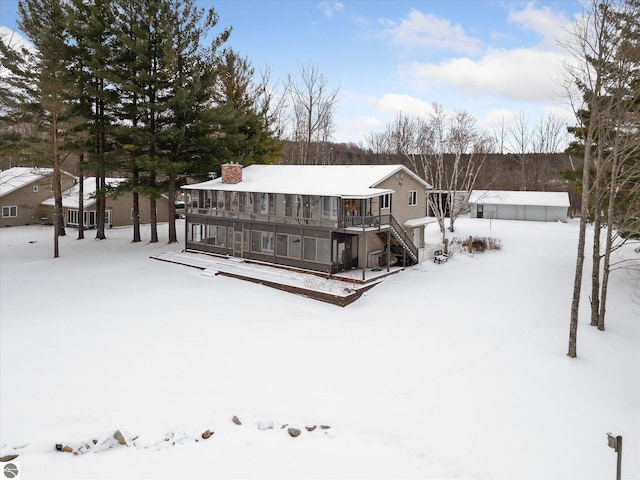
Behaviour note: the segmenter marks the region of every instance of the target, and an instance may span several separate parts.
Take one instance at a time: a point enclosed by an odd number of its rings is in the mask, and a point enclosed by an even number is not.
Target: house
[[[395,264],[410,265],[419,262],[419,247],[423,246],[428,184],[402,165],[333,165],[327,166],[305,165],[254,165],[244,168],[237,163],[222,165],[222,177],[206,182],[184,186],[186,197],[186,250],[236,257],[331,274],[356,268],[375,268]]]
[[[110,227],[128,226],[133,224],[133,199],[130,192],[117,197],[107,196],[105,210],[105,226]],[[83,207],[84,227],[90,229],[96,227],[97,215],[95,194],[96,190],[96,182],[95,177],[89,177],[83,180]],[[65,226],[74,227],[79,226],[79,184],[77,184],[63,192],[62,196],[63,206],[63,215]],[[168,218],[168,200],[167,196],[161,196],[156,202],[156,213],[158,222],[166,222]],[[139,200],[140,223],[150,223],[150,198],[140,195]],[[42,202],[42,206],[48,209],[49,215],[53,215],[53,208],[56,200],[51,196]],[[106,178],[106,185],[116,186],[127,179],[121,178]]]
[[[567,212],[570,205],[568,192],[513,191],[473,190],[469,197],[470,217],[475,218],[483,218],[536,221],[567,221]]]
[[[0,219],[0,227],[25,225],[42,223],[43,219],[52,215],[40,203],[53,194],[53,168],[25,167],[13,167],[0,172],[0,203],[2,211]],[[72,187],[76,181],[74,176],[66,172],[61,172],[61,184],[63,190]]]

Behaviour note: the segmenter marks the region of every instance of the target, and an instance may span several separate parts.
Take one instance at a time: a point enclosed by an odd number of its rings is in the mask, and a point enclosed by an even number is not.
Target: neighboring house
[[[110,227],[128,226],[133,224],[133,199],[131,193],[127,193],[114,198],[107,195],[105,210],[105,226]],[[95,194],[96,190],[96,182],[95,177],[90,177],[83,180],[83,215],[85,228],[95,228],[97,219],[96,202]],[[63,216],[66,227],[77,227],[79,223],[79,183],[63,192]],[[166,222],[168,218],[168,200],[166,196],[161,196],[156,202],[157,222]],[[150,223],[150,198],[140,195],[140,223]],[[53,215],[53,208],[56,200],[52,197],[42,202],[43,206],[49,209],[49,215]],[[126,179],[120,178],[106,178],[106,184],[116,186]]]
[[[568,192],[511,191],[501,191],[475,190],[471,192],[469,199],[470,216],[474,218],[482,218],[535,221],[567,221],[567,212],[570,205]]]
[[[418,248],[424,244],[424,225],[426,221],[426,193],[430,186],[402,165],[301,166],[297,165],[253,165],[245,168],[234,163],[223,165],[221,178],[182,187],[187,194],[186,211],[186,249],[236,257],[328,273],[335,273],[355,268],[388,266],[398,262],[408,265],[418,263]]]
[[[25,167],[13,167],[0,172],[0,204],[1,208],[0,227],[39,224],[45,221],[52,220],[51,214],[41,205],[42,201],[50,197],[53,193],[53,168]],[[66,172],[61,172],[61,185],[63,190],[72,187],[76,181],[73,175]]]

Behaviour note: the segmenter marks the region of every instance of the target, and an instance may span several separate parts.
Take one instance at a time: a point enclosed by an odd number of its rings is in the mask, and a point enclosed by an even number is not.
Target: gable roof
[[[469,197],[469,203],[478,204],[522,205],[568,207],[570,206],[569,196],[567,192],[551,192],[529,191],[503,191],[481,190],[473,190]]]
[[[382,182],[397,173],[401,173],[411,176],[428,189],[430,185],[402,165],[252,165],[243,168],[241,182],[235,184],[223,183],[221,178],[197,184],[187,185],[181,188],[188,189],[230,191],[264,193],[300,194],[352,198],[369,198],[388,193],[393,193],[393,189],[376,187]]]
[[[23,187],[39,180],[48,175],[52,175],[54,169],[50,168],[26,167],[13,167],[0,172],[0,197],[6,195]]]
[[[96,189],[96,182],[95,177],[89,177],[84,179],[83,184],[83,203],[84,207],[88,207],[96,203],[95,195]],[[68,208],[79,208],[79,188],[80,184],[78,183],[62,193],[62,197],[63,207]],[[107,185],[116,186],[127,179],[121,178],[106,178],[105,181]],[[42,205],[53,206],[55,205],[55,197],[51,197],[41,202]]]

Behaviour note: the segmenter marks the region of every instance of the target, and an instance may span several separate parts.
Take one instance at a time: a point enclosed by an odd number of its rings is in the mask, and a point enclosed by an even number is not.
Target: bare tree
[[[532,152],[530,159],[529,177],[533,176],[533,182],[530,177],[528,180],[529,184],[533,183],[536,190],[546,190],[556,173],[553,169],[550,154],[563,151],[567,145],[567,129],[565,123],[557,116],[552,113],[542,117],[533,127],[531,138],[531,146]]]
[[[478,129],[475,117],[463,110],[459,110],[452,116],[446,140],[448,151],[453,154],[453,162],[449,176],[449,183],[447,187],[449,194],[449,230],[453,233],[455,220],[467,204],[467,195],[473,187],[485,161],[486,157],[494,148],[494,142],[492,138]]]
[[[498,125],[494,132],[495,141],[497,149],[497,153],[504,154],[507,135],[507,130],[504,116],[502,116]]]
[[[299,146],[299,164],[324,164],[330,161],[327,145],[335,129],[333,114],[337,104],[339,89],[330,89],[325,75],[321,73],[316,65],[306,65],[298,64],[300,77],[297,81],[292,75],[288,74],[286,87],[290,103],[292,116],[291,137]],[[314,144],[316,145],[315,151],[311,151]]]
[[[521,174],[520,185],[520,190],[525,190],[527,182],[526,177],[526,172],[528,160],[528,155],[531,151],[531,146],[533,135],[530,128],[528,116],[523,112],[519,112],[514,118],[513,124],[507,129],[509,151],[513,154],[520,167]]]
[[[449,218],[448,230],[453,231],[455,220],[466,204],[466,194],[473,188],[487,154],[493,149],[494,141],[477,127],[477,120],[463,109],[454,113],[447,112],[440,104],[434,104],[430,118],[426,120],[421,118],[409,117],[401,113],[381,132],[368,137],[369,147],[380,153],[387,153],[390,158],[400,158],[419,176],[427,181],[433,188],[427,198],[428,210],[437,220],[442,236],[442,244],[446,238],[446,218]]]

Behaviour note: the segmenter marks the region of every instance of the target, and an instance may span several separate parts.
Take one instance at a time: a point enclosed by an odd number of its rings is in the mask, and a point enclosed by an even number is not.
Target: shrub
[[[488,237],[471,237],[471,236],[463,240],[456,238],[451,240],[450,244],[456,252],[459,251],[465,251],[473,254],[478,253],[482,253],[488,251],[498,251],[502,249],[502,243],[500,239]]]

